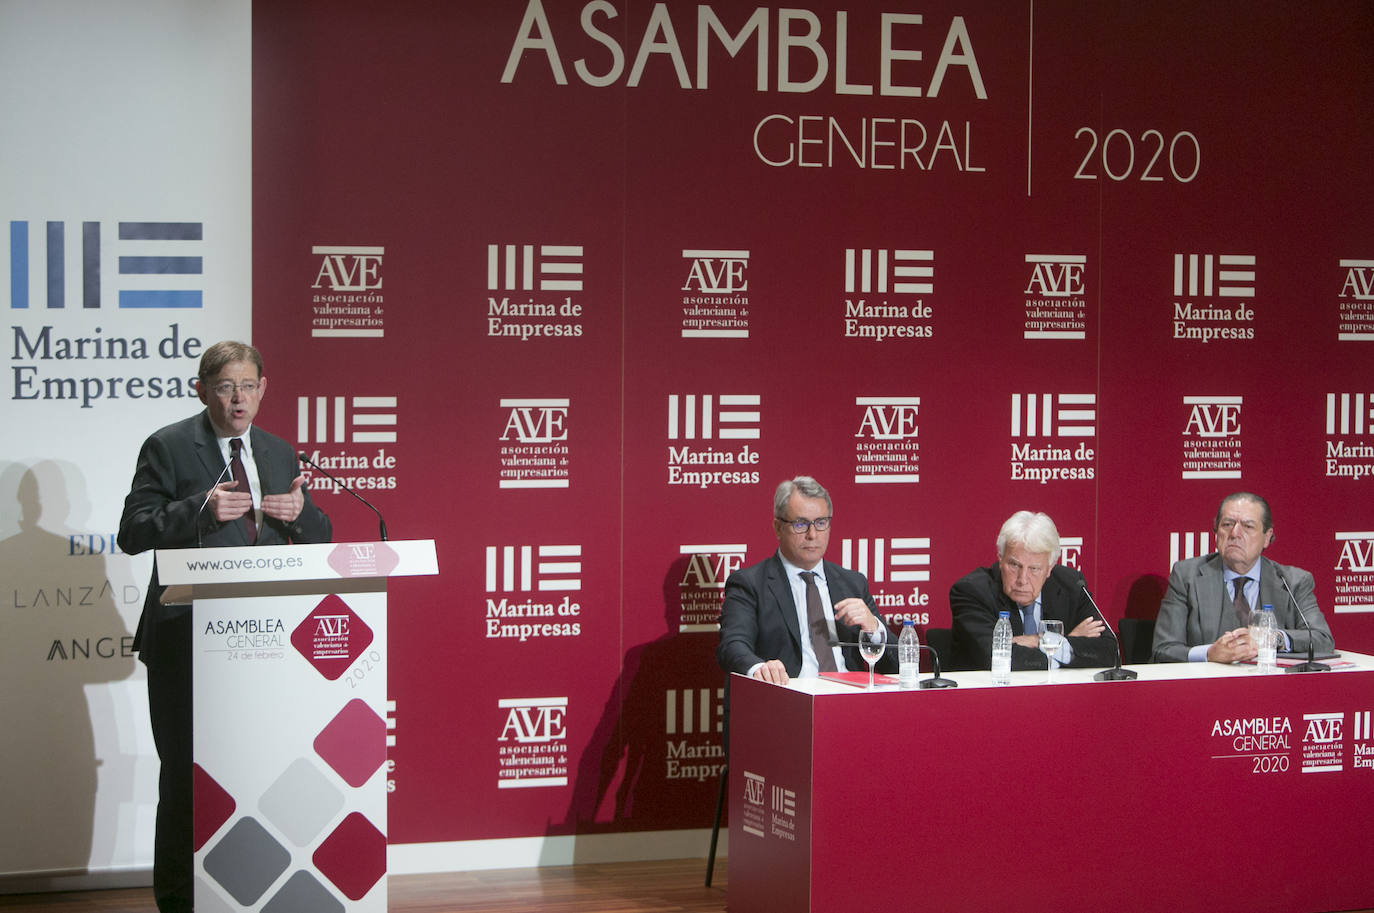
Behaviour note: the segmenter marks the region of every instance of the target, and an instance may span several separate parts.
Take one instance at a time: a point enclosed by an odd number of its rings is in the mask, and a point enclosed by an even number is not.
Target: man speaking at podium
[[[196,388],[204,411],[156,431],[142,445],[116,540],[128,555],[156,549],[329,542],[331,521],[310,499],[294,449],[283,439],[251,426],[267,387],[259,352],[253,346],[227,341],[214,344],[202,354]],[[155,565],[133,645],[147,668],[151,725],[161,764],[154,853],[154,894],[161,913],[193,910],[191,606],[163,604]]]

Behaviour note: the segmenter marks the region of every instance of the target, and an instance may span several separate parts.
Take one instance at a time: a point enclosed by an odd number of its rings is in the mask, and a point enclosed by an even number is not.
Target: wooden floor
[[[726,860],[717,862],[712,887],[704,887],[705,861],[701,858],[658,862],[640,862],[497,870],[453,874],[393,876],[389,879],[389,913],[631,913],[724,913],[726,906]],[[155,910],[150,888],[44,894],[0,895],[0,909],[21,913],[149,913]]]

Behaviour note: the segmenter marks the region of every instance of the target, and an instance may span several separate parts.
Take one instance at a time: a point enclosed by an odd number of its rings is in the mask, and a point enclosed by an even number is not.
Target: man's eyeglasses
[[[216,396],[225,399],[231,398],[236,390],[246,396],[254,396],[258,391],[261,385],[255,381],[247,381],[236,384],[229,381],[224,381],[214,385],[211,389]]]
[[[779,517],[778,521],[784,524],[797,534],[806,534],[813,526],[819,533],[827,530],[833,517],[825,516],[813,520],[802,518],[791,520]]]

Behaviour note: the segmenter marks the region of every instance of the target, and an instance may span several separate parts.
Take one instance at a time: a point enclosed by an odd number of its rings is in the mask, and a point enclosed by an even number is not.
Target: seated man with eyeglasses
[[[1335,643],[1314,595],[1314,579],[1309,572],[1260,557],[1274,539],[1271,510],[1264,497],[1239,491],[1224,498],[1215,517],[1216,552],[1176,562],[1171,571],[1168,587],[1159,611],[1153,639],[1153,657],[1156,662],[1208,661],[1223,663],[1254,661],[1259,651],[1248,635],[1250,613],[1271,604],[1280,630],[1278,650],[1306,652],[1310,643],[1317,654],[1331,653]],[[1293,603],[1298,602],[1311,630],[1306,627]]]
[[[824,560],[833,512],[829,493],[810,476],[800,476],[779,484],[774,496],[773,527],[778,543],[778,552],[761,562],[732,572],[726,582],[716,657],[722,669],[783,685],[791,678],[816,677],[822,672],[868,670],[857,646],[859,628],[870,633],[885,623],[876,609],[864,575]],[[875,667],[878,671],[897,672],[895,649],[888,649]]]
[[[1067,635],[1055,658],[1062,666],[1091,667],[1116,665],[1116,643],[1094,611],[1083,586],[1083,575],[1073,568],[1058,564],[1061,544],[1055,523],[1045,514],[1021,510],[1011,516],[1003,525],[996,540],[998,562],[967,574],[952,586],[949,596],[953,622],[953,668],[977,671],[991,668],[993,631],[1001,611],[1008,611],[1013,635],[1011,666],[1013,671],[1047,669],[1047,657],[1039,649],[1039,623],[1048,620],[1062,621]]]
[[[332,534],[329,518],[310,499],[294,448],[282,439],[252,425],[267,387],[259,352],[251,345],[225,341],[206,348],[199,365],[197,392],[204,410],[154,432],[143,444],[121,518],[117,542],[128,555],[156,549],[329,542]],[[151,727],[161,763],[154,843],[153,891],[160,912],[189,910],[193,907],[191,633],[190,605],[163,605],[155,565],[133,645],[146,665]]]

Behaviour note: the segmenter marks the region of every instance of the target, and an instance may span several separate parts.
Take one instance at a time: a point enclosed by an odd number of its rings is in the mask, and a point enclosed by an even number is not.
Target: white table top
[[[1255,676],[1260,674],[1256,666],[1248,664],[1222,664],[1209,662],[1133,664],[1125,667],[1137,672],[1139,681]],[[796,691],[813,694],[865,694],[865,688],[821,678],[792,679],[787,686]],[[1340,658],[1324,661],[1332,667],[1331,673],[1303,673],[1308,674],[1325,674],[1374,670],[1374,656],[1348,651],[1339,651]],[[990,671],[943,672],[943,677],[956,681],[960,689],[969,688],[993,687]],[[1055,672],[1056,684],[1110,684],[1095,682],[1093,677],[1101,668],[1060,668]],[[1045,686],[1047,674],[1045,670],[1011,672],[1011,686]],[[874,691],[901,691],[895,684],[888,685],[878,684]],[[930,678],[932,673],[926,672],[921,675],[922,681]],[[1285,675],[1281,668],[1274,675]]]

